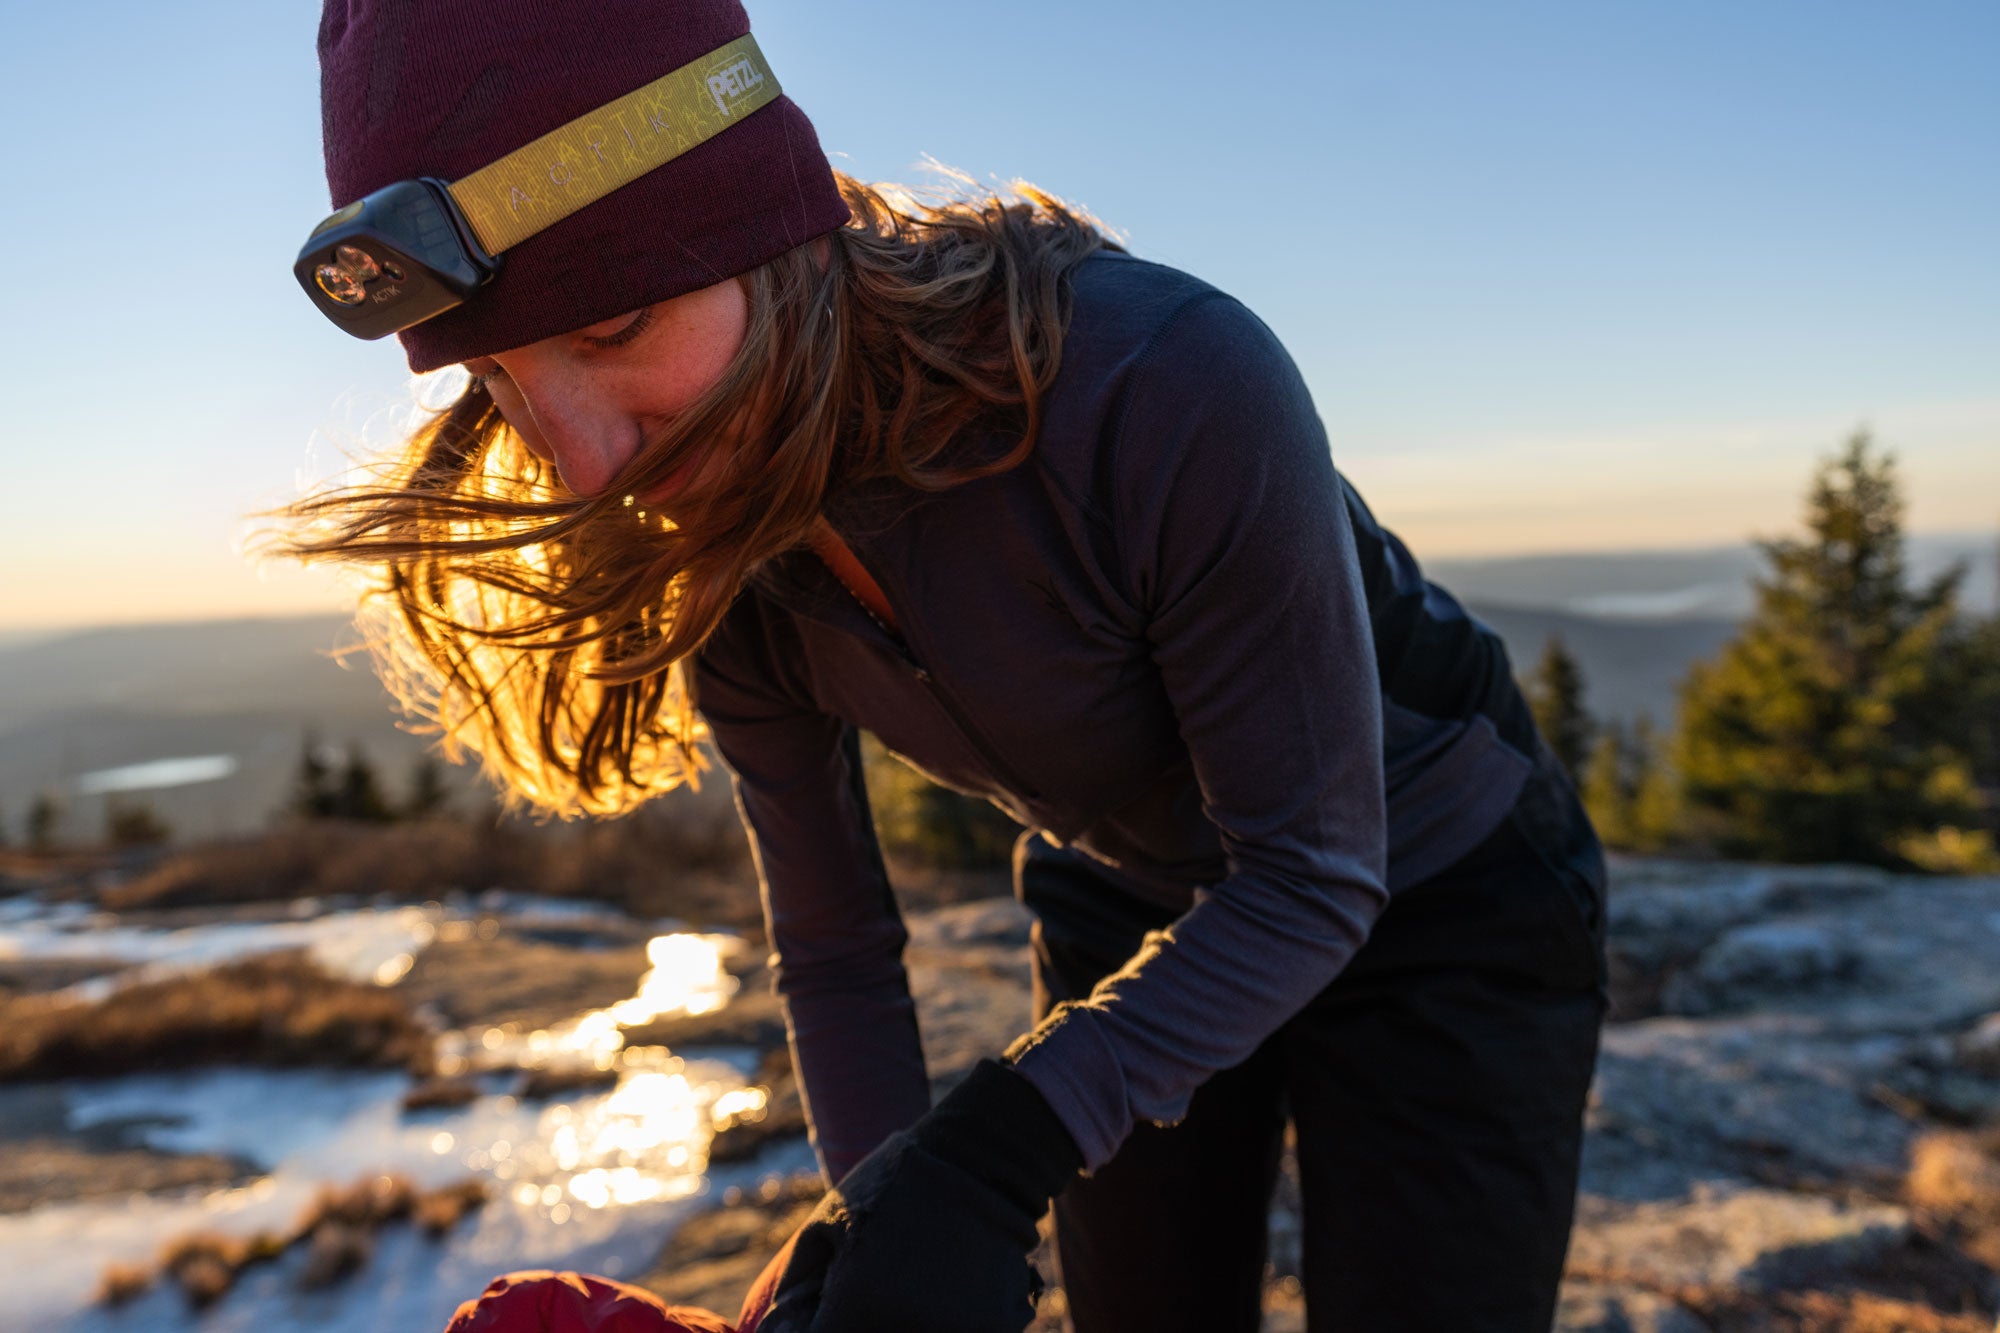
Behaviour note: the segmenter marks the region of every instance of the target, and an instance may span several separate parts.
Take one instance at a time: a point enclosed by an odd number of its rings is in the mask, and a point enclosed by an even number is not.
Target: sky
[[[1024,177],[1107,220],[1136,253],[1185,269],[1238,296],[1273,327],[1304,371],[1342,470],[1420,558],[1713,545],[1792,530],[1811,467],[1860,426],[1898,454],[1914,531],[1992,531],[2000,523],[2000,9],[1988,0],[1758,0],[1183,4],[1165,0],[1043,0],[867,9],[798,0],[750,0],[759,44],[839,167],[865,179],[922,182],[927,157],[994,183]],[[251,562],[241,551],[251,514],[284,502],[351,453],[392,445],[417,391],[395,343],[350,340],[313,311],[289,272],[300,243],[329,207],[320,161],[314,5],[295,0],[70,1],[6,7],[0,23],[0,123],[9,129],[0,254],[8,257],[0,332],[0,629],[325,610],[342,597],[328,574]]]

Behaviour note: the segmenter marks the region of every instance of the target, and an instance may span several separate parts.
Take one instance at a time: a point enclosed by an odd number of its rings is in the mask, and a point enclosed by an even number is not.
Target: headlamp
[[[295,263],[295,275],[315,303],[338,326],[357,337],[373,340],[402,330],[462,303],[498,271],[500,260],[482,247],[444,183],[428,178],[393,183],[336,212],[315,229]]]
[[[462,304],[498,273],[502,252],[683,153],[780,96],[781,90],[751,35],[746,34],[619,99],[577,118],[454,183],[429,177],[396,182],[347,205],[316,226],[294,264],[295,276],[314,303],[335,325],[360,338],[376,339],[398,332]]]

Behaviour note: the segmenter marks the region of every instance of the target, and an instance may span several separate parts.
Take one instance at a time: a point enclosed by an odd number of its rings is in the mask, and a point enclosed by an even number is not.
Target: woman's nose
[[[622,418],[560,369],[530,365],[508,368],[508,394],[496,383],[493,397],[511,426],[519,433],[532,453],[554,463],[564,486],[578,496],[593,496],[609,488],[636,448],[635,424]]]

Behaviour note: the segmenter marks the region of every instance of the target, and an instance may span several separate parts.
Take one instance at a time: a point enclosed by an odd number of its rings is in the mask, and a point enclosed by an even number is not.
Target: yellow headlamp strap
[[[780,96],[781,89],[752,36],[747,34],[600,108],[575,119],[449,186],[449,190],[485,250],[494,256],[683,153]]]

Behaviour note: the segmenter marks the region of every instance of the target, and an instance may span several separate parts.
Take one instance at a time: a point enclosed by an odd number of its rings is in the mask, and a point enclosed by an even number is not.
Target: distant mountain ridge
[[[224,779],[147,793],[147,801],[177,830],[198,835],[260,828],[286,801],[308,730],[325,746],[362,745],[392,790],[429,742],[406,731],[363,654],[344,667],[331,656],[336,647],[355,638],[347,616],[320,616],[117,626],[60,635],[0,651],[0,832],[16,840],[27,808],[39,791],[54,791],[67,808],[65,831],[72,837],[94,837],[103,820],[104,800],[77,791],[78,778],[103,770],[165,759],[228,755],[236,770]]]
[[[194,834],[259,827],[286,799],[307,729],[331,746],[362,745],[393,792],[429,741],[404,730],[362,653],[341,666],[331,655],[356,637],[346,615],[114,626],[0,643],[0,831],[13,840],[36,791],[59,790],[71,807],[71,828],[94,835],[103,815],[101,798],[77,794],[76,780],[92,772],[161,760],[228,754],[237,768],[224,779],[159,791],[147,797],[178,829]],[[1447,589],[1504,639],[1517,675],[1531,670],[1550,634],[1560,634],[1581,665],[1592,714],[1628,719],[1643,710],[1664,726],[1673,717],[1676,687],[1690,665],[1717,652],[1751,602],[1749,578],[1761,565],[1754,547],[1423,562],[1426,576]],[[1911,575],[1921,580],[1956,558],[1970,564],[1966,601],[1973,608],[1991,605],[1995,562],[1976,536],[1911,539]]]
[[[1463,600],[1613,619],[1649,620],[1688,617],[1736,620],[1749,612],[1753,603],[1752,578],[1766,567],[1758,548],[1744,544],[1673,551],[1617,551],[1461,559],[1418,559],[1427,577]],[[1905,539],[1910,579],[1924,582],[1958,560],[1969,567],[1961,598],[1968,610],[1999,611],[2000,535],[1983,533],[1919,534]]]

